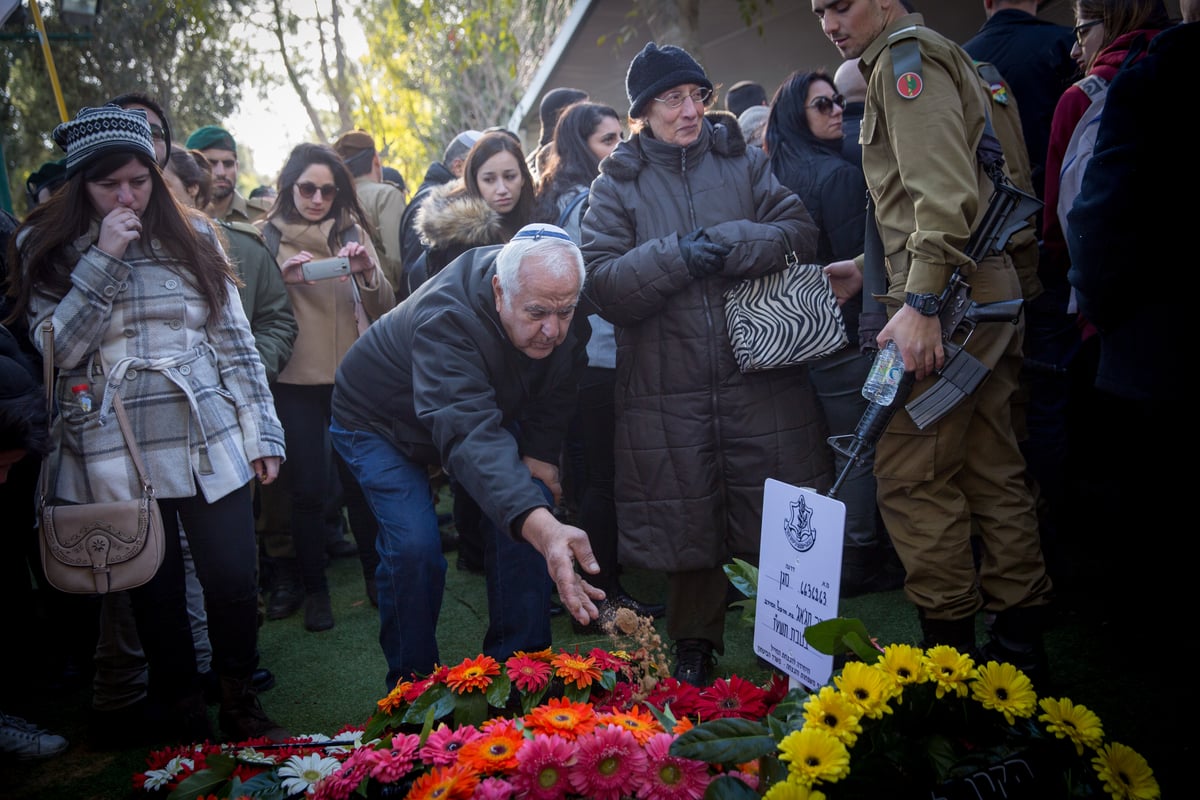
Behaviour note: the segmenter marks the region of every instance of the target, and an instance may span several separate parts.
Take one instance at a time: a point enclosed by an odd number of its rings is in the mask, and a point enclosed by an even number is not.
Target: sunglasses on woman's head
[[[338,191],[338,187],[334,184],[319,185],[308,182],[294,184],[304,199],[310,199],[319,191],[324,199],[331,199],[337,195]]]
[[[844,109],[846,104],[846,100],[842,94],[836,94],[831,97],[823,96],[818,96],[806,106],[812,108],[825,115],[832,113],[834,105]]]

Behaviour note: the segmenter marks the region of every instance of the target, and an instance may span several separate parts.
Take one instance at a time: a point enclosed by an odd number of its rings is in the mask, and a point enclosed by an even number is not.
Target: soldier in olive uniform
[[[869,88],[862,127],[863,165],[886,258],[889,320],[877,338],[881,346],[893,339],[916,380],[911,399],[934,386],[946,359],[936,310],[938,297],[957,267],[972,286],[972,299],[982,303],[1022,297],[1022,287],[1009,253],[993,254],[974,265],[963,251],[993,192],[993,183],[975,157],[990,111],[988,92],[969,56],[951,41],[924,26],[921,15],[908,13],[901,0],[811,0],[824,31],[846,59],[858,57]],[[982,653],[1043,676],[1042,618],[1052,590],[1040,547],[1033,501],[1023,479],[1025,467],[1014,433],[1011,406],[1021,364],[1022,325],[991,323],[978,326],[966,349],[992,370],[984,384],[939,421],[921,431],[901,408],[877,445],[875,465],[881,511],[907,574],[905,593],[917,608],[926,645],[947,644],[975,654],[975,614],[982,609],[988,613],[991,636]],[[971,543],[976,532],[982,555],[977,569]]]
[[[264,216],[266,212],[257,205],[253,206],[237,191],[238,163],[236,142],[228,131],[216,125],[207,125],[196,130],[187,138],[186,148],[197,150],[204,154],[212,169],[212,186],[209,204],[203,210],[211,217],[221,220],[234,220],[244,222],[253,222]]]

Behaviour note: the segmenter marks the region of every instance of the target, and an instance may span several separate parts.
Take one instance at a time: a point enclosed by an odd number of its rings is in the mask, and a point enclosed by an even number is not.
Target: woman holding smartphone
[[[291,450],[284,478],[291,486],[293,540],[304,593],[305,628],[311,632],[327,630],[335,626],[325,570],[327,536],[323,508],[333,490],[330,458],[334,460],[364,574],[368,596],[374,602],[376,523],[356,481],[329,445],[330,401],[336,368],[361,331],[396,304],[393,290],[383,273],[371,239],[369,223],[357,197],[351,175],[338,154],[327,144],[303,143],[293,149],[279,176],[276,201],[266,218],[258,224],[276,257],[291,299],[299,330],[290,359],[274,384],[275,404]],[[344,258],[348,269],[333,269],[334,277],[314,280],[318,260]]]

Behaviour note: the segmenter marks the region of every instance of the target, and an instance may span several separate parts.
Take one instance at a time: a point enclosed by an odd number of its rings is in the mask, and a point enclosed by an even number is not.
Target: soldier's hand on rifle
[[[848,300],[862,292],[863,276],[855,261],[849,260],[829,263],[823,269],[824,273],[829,277],[834,293],[839,305],[842,305]]]
[[[913,371],[918,381],[932,374],[944,365],[945,353],[941,333],[940,319],[936,316],[924,316],[908,305],[904,305],[891,318],[876,338],[881,349],[890,339],[895,341],[905,364],[906,371]]]

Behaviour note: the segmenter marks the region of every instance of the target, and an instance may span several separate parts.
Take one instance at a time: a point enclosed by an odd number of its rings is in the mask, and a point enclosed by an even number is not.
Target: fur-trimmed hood
[[[619,181],[632,181],[649,160],[666,157],[677,159],[680,152],[685,150],[690,163],[694,155],[709,151],[720,157],[736,158],[745,154],[747,145],[736,119],[730,112],[715,110],[706,113],[700,136],[694,143],[684,149],[655,140],[649,133],[649,126],[620,144],[614,152],[600,163],[600,171]]]
[[[424,245],[441,250],[462,250],[499,243],[504,240],[503,220],[500,214],[489,207],[483,199],[466,194],[462,179],[457,179],[434,188],[418,210],[415,221],[415,226]]]

